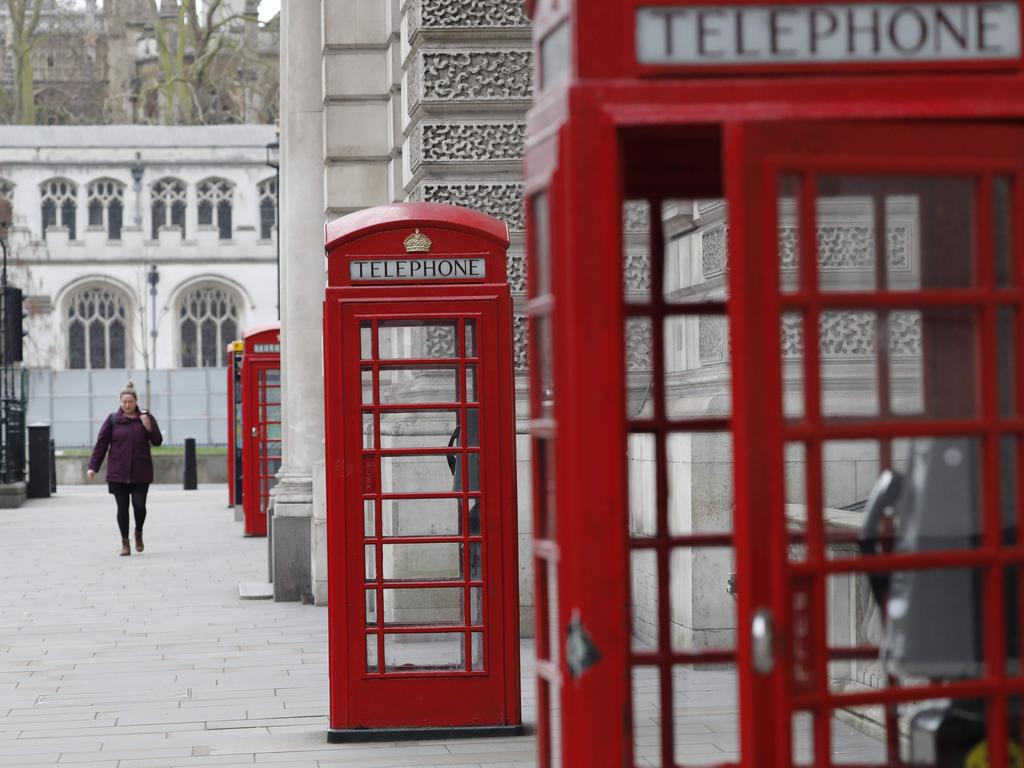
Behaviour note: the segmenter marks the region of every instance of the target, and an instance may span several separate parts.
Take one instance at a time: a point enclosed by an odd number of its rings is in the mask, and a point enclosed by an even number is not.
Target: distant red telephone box
[[[228,362],[227,371],[227,454],[229,505],[235,509],[237,513],[241,512],[241,505],[243,493],[242,484],[242,469],[243,465],[242,454],[244,441],[242,437],[242,364],[244,348],[244,341],[238,340],[228,344],[226,349]]]
[[[534,35],[535,103],[529,114],[525,157],[533,504],[539,766],[727,766],[749,768],[850,765],[1019,766],[1024,755],[1021,596],[1024,592],[1024,419],[1024,67],[1020,0],[874,2],[618,0],[527,0]]]
[[[242,391],[242,448],[244,532],[247,536],[267,536],[267,516],[270,490],[276,483],[276,476],[281,463],[280,325],[274,324],[250,330],[243,335],[244,346],[241,377]]]
[[[504,223],[473,211],[435,204],[396,204],[350,214],[327,225],[328,284],[324,317],[324,341],[331,702],[330,741],[521,733],[518,619],[517,520],[515,478],[511,303],[506,274],[507,227]]]

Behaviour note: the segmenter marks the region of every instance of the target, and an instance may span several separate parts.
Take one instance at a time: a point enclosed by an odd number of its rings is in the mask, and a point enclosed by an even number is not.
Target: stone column
[[[400,122],[405,139],[403,191],[408,200],[448,203],[476,209],[507,222],[510,232],[508,275],[517,310],[525,300],[525,250],[521,160],[526,112],[532,101],[532,48],[529,22],[520,3],[506,0],[469,0],[457,3],[440,0],[404,0],[402,59],[405,103]],[[524,636],[533,633],[532,533],[530,504],[529,439],[524,425],[528,415],[526,384],[525,318],[516,317],[514,323],[518,428],[517,449],[520,591],[520,627]]]
[[[273,497],[272,562],[275,600],[297,600],[313,591],[311,565],[314,466],[323,464],[323,396],[321,378],[309,374],[322,368],[321,307],[326,282],[323,253],[323,184],[323,123],[321,10],[319,2],[282,3],[281,15],[282,29],[281,88],[281,176],[279,205],[281,274],[282,452],[282,463]]]

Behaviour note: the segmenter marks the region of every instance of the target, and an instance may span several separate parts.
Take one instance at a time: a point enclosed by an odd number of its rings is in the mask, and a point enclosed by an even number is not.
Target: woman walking
[[[146,500],[149,486],[153,480],[153,468],[150,446],[162,444],[162,436],[154,416],[139,409],[133,382],[129,381],[120,394],[120,409],[106,418],[100,431],[88,465],[88,479],[94,479],[109,449],[109,460],[107,466],[108,491],[115,497],[117,508],[117,519],[122,541],[121,556],[131,555],[129,543],[129,501],[134,511],[136,552],[144,551],[142,531],[146,516]]]

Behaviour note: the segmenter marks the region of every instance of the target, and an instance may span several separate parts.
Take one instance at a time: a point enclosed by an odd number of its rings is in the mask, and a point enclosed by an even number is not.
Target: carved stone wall
[[[529,20],[524,11],[522,3],[505,0],[411,0],[407,10],[409,37],[414,37],[419,31],[464,29],[469,30],[494,29],[514,29],[529,30]]]
[[[517,183],[436,182],[429,181],[421,183],[411,195],[412,199],[463,206],[475,209],[506,222],[512,232],[522,232],[525,228],[523,204],[523,184]]]
[[[477,49],[452,49],[448,50],[428,49],[415,52],[409,69],[408,80],[410,91],[408,98],[410,116],[420,104],[462,102],[484,103],[488,102],[517,101],[523,102],[524,110],[532,95],[532,52],[527,50]]]
[[[460,163],[517,162],[522,158],[526,129],[525,122],[516,121],[500,122],[478,122],[422,121],[409,138],[410,168],[415,173],[421,164],[446,163]]]

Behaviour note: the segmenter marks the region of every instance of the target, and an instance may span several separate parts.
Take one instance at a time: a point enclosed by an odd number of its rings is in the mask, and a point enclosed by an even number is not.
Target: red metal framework
[[[325,395],[327,404],[328,516],[331,648],[331,741],[521,733],[519,692],[518,587],[510,300],[503,257],[508,240],[504,225],[479,214],[447,206],[415,204],[369,209],[328,225],[329,286],[325,304]],[[393,272],[413,265],[432,280],[390,279]],[[467,279],[450,279],[449,266],[475,264]]]
[[[1020,563],[1020,433],[1021,241],[1021,125],[1024,115],[1021,61],[811,64],[691,69],[638,63],[635,19],[641,7],[689,9],[673,0],[616,0],[606,3],[536,0],[531,7],[538,67],[536,104],[530,115],[526,159],[531,335],[531,370],[540,765],[858,765],[872,760],[843,753],[832,728],[838,717],[880,721],[886,733],[872,764],[901,765],[914,706],[940,698],[983,702],[990,765],[1008,765],[1007,735],[1018,739],[1021,685],[1003,612],[1019,583],[1001,576]],[[983,669],[965,678],[935,674],[930,682],[880,673],[875,688],[838,690],[836,669],[879,658],[878,638],[839,642],[827,629],[840,581],[865,596],[869,576],[951,572],[971,568],[979,583]],[[886,467],[905,472],[910,452],[933,437],[974,441],[979,468],[979,540],[970,546],[856,553],[857,533],[837,530],[824,506],[834,483],[832,453],[841,442],[867,446],[871,479]],[[728,293],[724,296],[669,297],[663,275],[670,235],[660,229],[663,204],[721,198],[728,206]],[[729,409],[688,420],[665,406],[666,336],[671,326],[703,324],[728,322],[732,389]],[[668,511],[670,443],[681,435],[731,437],[733,512],[712,530],[678,530]],[[675,557],[733,556],[736,570],[735,640],[706,650],[679,643],[669,631]],[[686,672],[735,665],[738,744],[732,754],[699,754],[687,723]],[[844,196],[863,200],[874,250],[855,287],[829,284],[818,271],[823,212]],[[852,313],[871,330],[870,408],[845,412],[831,401],[838,367],[821,349],[823,324]],[[650,211],[646,299],[625,298],[625,202],[643,202]],[[919,286],[886,265],[887,216],[911,219],[922,260]],[[635,441],[650,449],[651,521],[633,529],[629,452]],[[640,414],[626,398],[637,325],[649,329],[650,404]],[[654,641],[634,648],[633,611],[640,585],[656,595]],[[780,269],[780,197],[796,216],[795,267]],[[894,337],[915,316],[920,369],[915,375]],[[751,635],[767,618],[775,641],[770,654]],[[936,201],[953,181],[961,203],[944,209]],[[791,500],[796,465],[803,485],[799,504]],[[810,511],[799,522],[788,515],[787,503]],[[801,346],[800,362],[787,358],[784,344]],[[957,210],[971,214],[970,232],[959,227]],[[1010,497],[1016,525],[1003,530]],[[652,562],[641,585],[635,564]]]
[[[245,348],[242,365],[242,383],[243,487],[244,533],[249,536],[267,536],[267,518],[270,490],[276,482],[276,474],[281,464],[281,398],[280,375],[280,337],[279,324],[248,330],[243,336]]]

